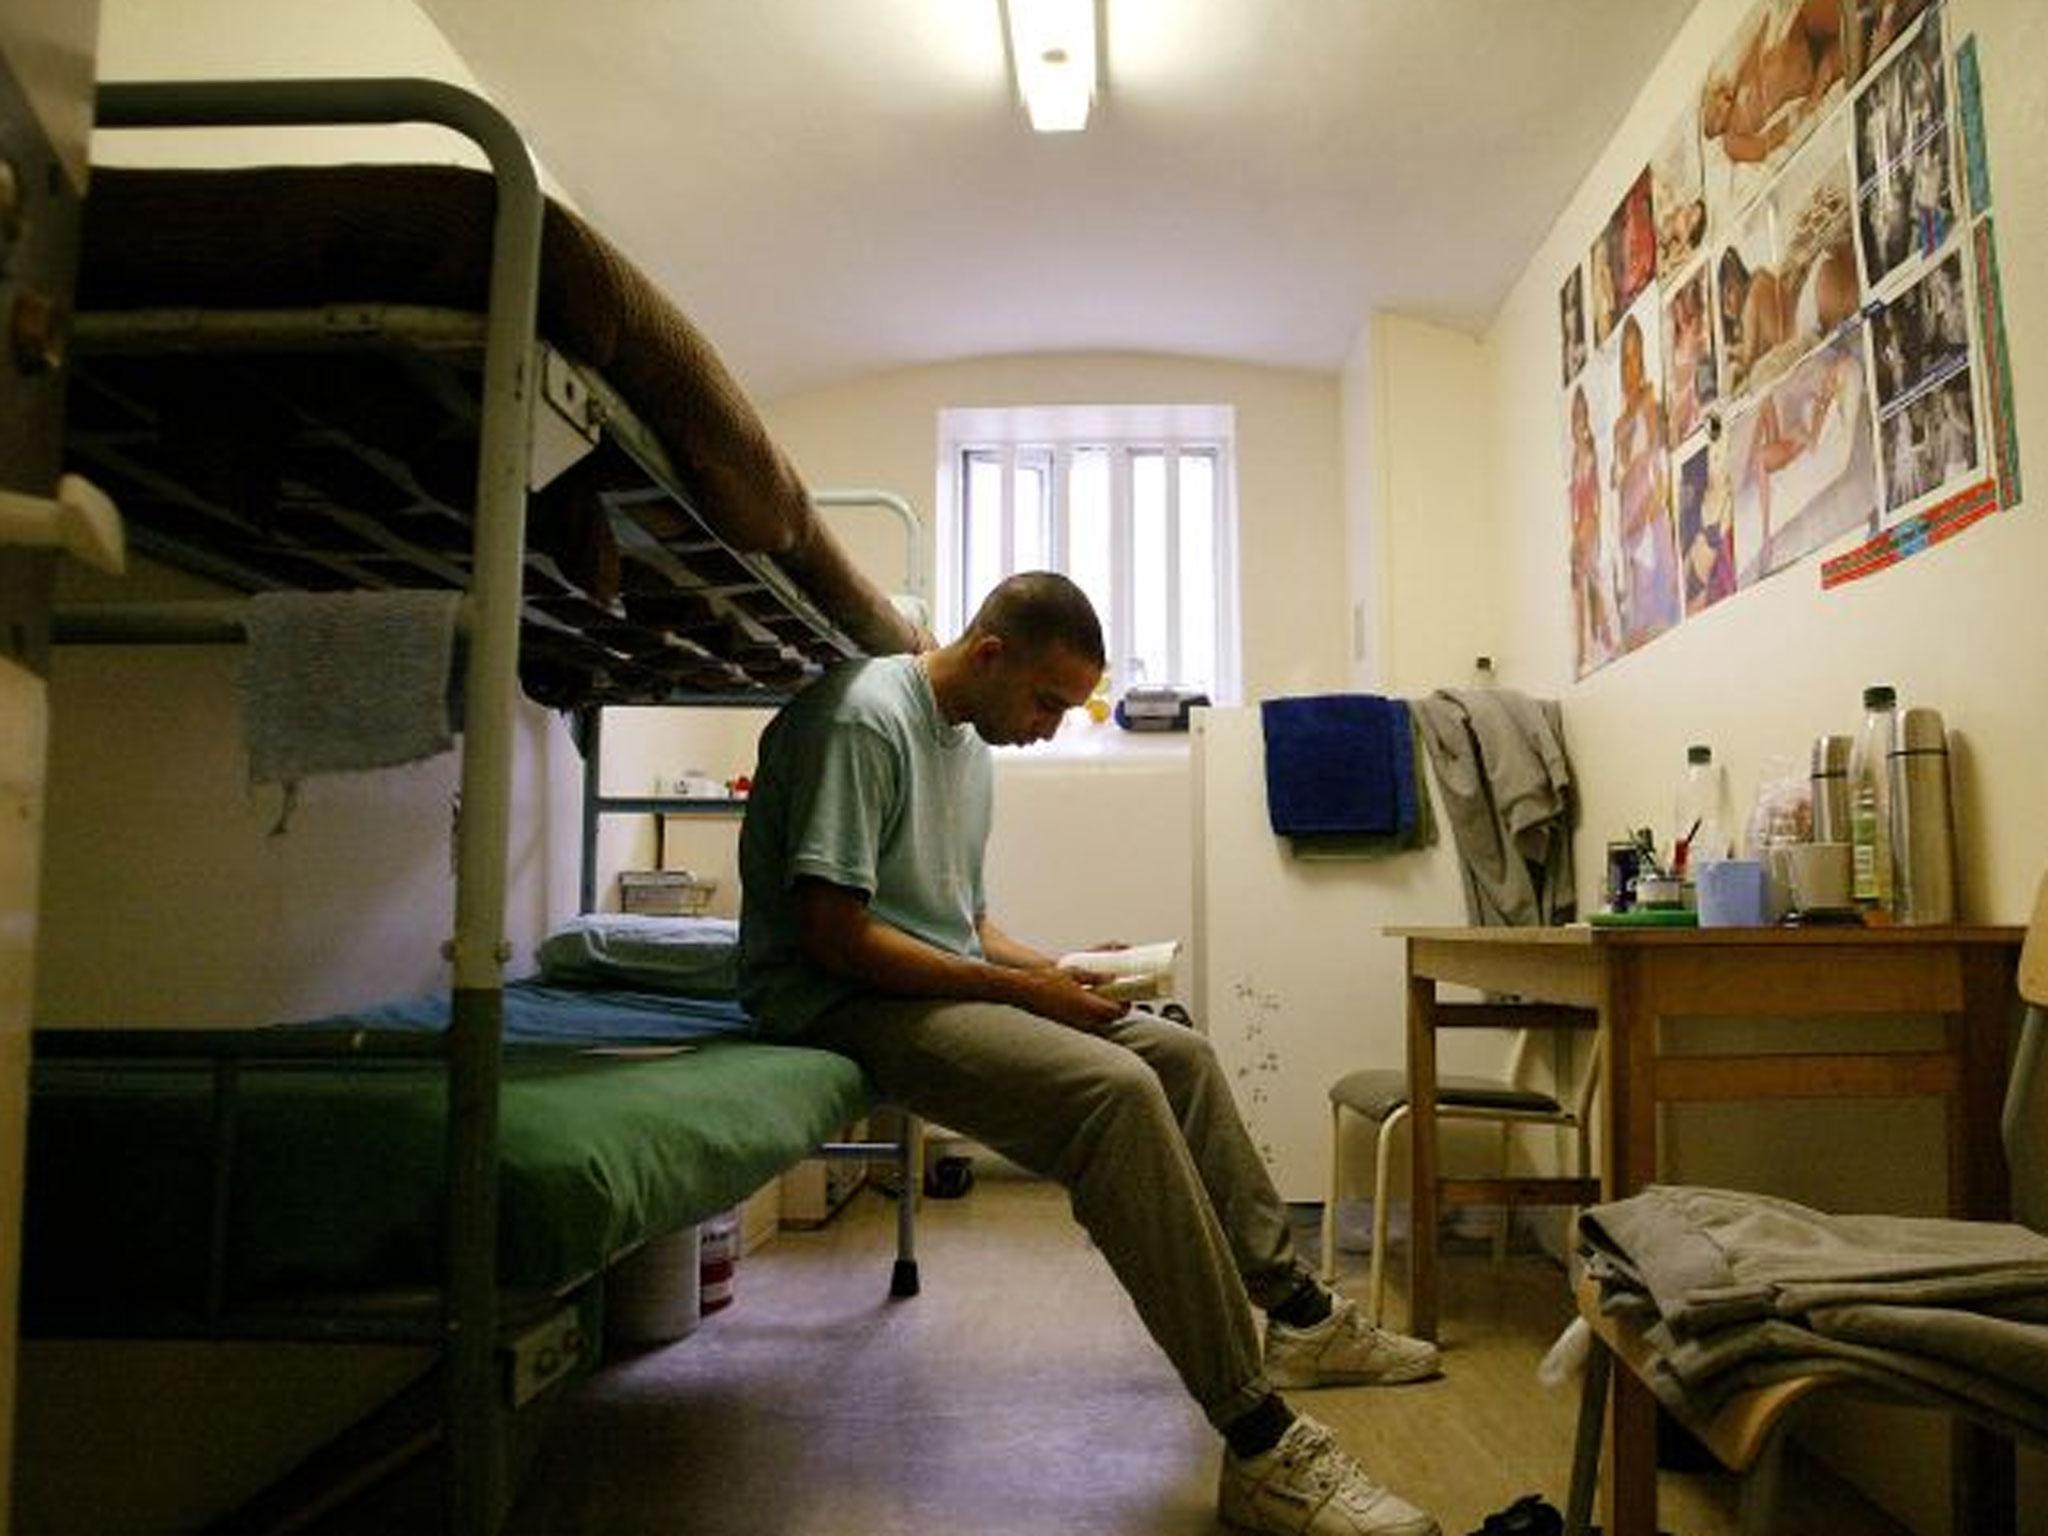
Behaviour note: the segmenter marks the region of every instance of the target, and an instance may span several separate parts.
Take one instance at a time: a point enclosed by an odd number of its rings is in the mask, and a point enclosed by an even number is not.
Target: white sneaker
[[[1338,1444],[1330,1428],[1299,1414],[1279,1443],[1270,1451],[1251,1457],[1224,1456],[1219,1489],[1219,1516],[1227,1527],[1261,1536],[1440,1536],[1437,1521],[1373,1481]]]
[[[1291,1328],[1271,1318],[1267,1319],[1264,1364],[1269,1381],[1279,1389],[1296,1389],[1349,1384],[1396,1384],[1421,1380],[1441,1374],[1440,1352],[1433,1343],[1382,1330],[1369,1323],[1354,1300],[1336,1295],[1330,1317],[1307,1329]]]

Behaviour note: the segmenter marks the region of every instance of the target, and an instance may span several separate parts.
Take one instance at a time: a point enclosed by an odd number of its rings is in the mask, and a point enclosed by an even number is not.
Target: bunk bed
[[[39,1031],[23,1299],[30,1332],[409,1340],[439,1348],[438,1409],[413,1441],[446,1440],[448,1529],[469,1536],[494,1529],[508,1505],[504,1429],[514,1396],[541,1393],[589,1356],[588,1283],[635,1244],[723,1209],[862,1112],[867,1086],[843,1057],[749,1040],[731,1001],[508,984],[504,917],[515,694],[573,714],[592,752],[590,817],[601,813],[594,764],[601,710],[612,703],[775,703],[836,658],[920,647],[920,622],[857,571],[710,347],[603,237],[541,195],[528,151],[508,121],[476,96],[433,81],[349,81],[104,85],[100,127],[439,122],[482,146],[490,173],[422,166],[94,172],[72,355],[67,454],[120,504],[132,548],[236,592],[458,592],[462,754],[450,992],[423,1016],[352,1015],[294,1029]],[[73,642],[239,641],[247,628],[237,600],[173,605],[118,604],[58,614],[57,638]],[[893,1291],[915,1290],[907,1179]],[[147,1134],[162,1135],[148,1192],[122,1176]],[[827,1155],[870,1156],[874,1147],[827,1144]],[[890,1149],[909,1163],[916,1127]]]

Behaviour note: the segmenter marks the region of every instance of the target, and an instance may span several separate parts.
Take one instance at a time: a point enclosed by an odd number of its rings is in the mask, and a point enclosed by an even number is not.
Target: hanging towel
[[[391,766],[435,755],[453,746],[448,699],[460,594],[449,590],[320,594],[267,592],[252,599],[246,620],[248,644],[241,682],[244,722],[252,782],[291,784],[308,775]]]
[[[1286,836],[1329,834],[1389,834],[1399,831],[1402,796],[1395,764],[1407,725],[1388,699],[1374,695],[1334,694],[1265,700],[1261,706],[1269,819],[1275,834]],[[1410,790],[1410,825],[1414,821]]]
[[[1405,700],[1388,700],[1400,723],[1395,736],[1395,758],[1397,826],[1393,833],[1340,833],[1296,835],[1288,840],[1294,858],[1313,861],[1354,861],[1382,859],[1434,844],[1437,835],[1428,792],[1421,773],[1424,752],[1419,725]]]

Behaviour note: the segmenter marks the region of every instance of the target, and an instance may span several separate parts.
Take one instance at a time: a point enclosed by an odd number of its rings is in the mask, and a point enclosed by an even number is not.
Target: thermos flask
[[[1810,770],[1812,842],[1847,842],[1851,840],[1848,793],[1848,761],[1852,743],[1850,736],[1827,734],[1815,738],[1812,749]]]
[[[1894,895],[1895,921],[1904,924],[1944,924],[1956,918],[1956,865],[1950,765],[1945,730],[1940,712],[1930,708],[1909,708],[1897,717],[1889,760],[1892,818],[1892,843],[1897,874]]]

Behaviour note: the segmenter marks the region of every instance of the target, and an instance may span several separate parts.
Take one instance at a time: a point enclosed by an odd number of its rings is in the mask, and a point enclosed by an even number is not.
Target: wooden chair
[[[1742,1536],[1766,1536],[1773,1529],[1786,1417],[1793,1407],[1827,1386],[1862,1397],[1909,1403],[1930,1403],[1902,1379],[1896,1391],[1876,1391],[1864,1380],[1852,1384],[1830,1377],[1806,1374],[1736,1394],[1708,1422],[1688,1426],[1722,1465],[1742,1478],[1740,1529]],[[2019,993],[2027,1005],[2000,1122],[2012,1169],[2015,1218],[2038,1230],[2048,1230],[2048,1147],[2025,1113],[2036,1092],[2048,1023],[2048,878],[2042,879],[2018,968]],[[1615,1363],[1647,1381],[1655,1354],[1640,1323],[1602,1313],[1597,1282],[1581,1274],[1574,1291],[1579,1313],[1592,1329],[1594,1341],[1583,1385],[1565,1536],[1583,1536],[1588,1530],[1601,1459],[1606,1399]],[[2024,1423],[1998,1426],[2009,1439],[2048,1446],[2048,1438]]]
[[[1595,1188],[1591,1164],[1590,1110],[1599,1075],[1600,1038],[1591,1032],[1569,1103],[1552,1094],[1521,1086],[1535,1028],[1515,1029],[1508,1062],[1501,1077],[1445,1075],[1438,1080],[1438,1119],[1491,1121],[1498,1124],[1503,1178],[1486,1187],[1501,1210],[1495,1234],[1495,1258],[1504,1254],[1514,1199],[1526,1183],[1505,1179],[1511,1134],[1517,1125],[1549,1125],[1575,1132],[1576,1178],[1588,1193]],[[1344,1118],[1348,1112],[1377,1125],[1369,1287],[1371,1320],[1377,1325],[1383,1316],[1386,1253],[1389,1231],[1391,1154],[1397,1133],[1407,1125],[1412,1111],[1406,1069],[1364,1069],[1342,1077],[1330,1087],[1331,1148],[1322,1231],[1322,1279],[1334,1283],[1337,1259],[1336,1214],[1341,1192]]]

